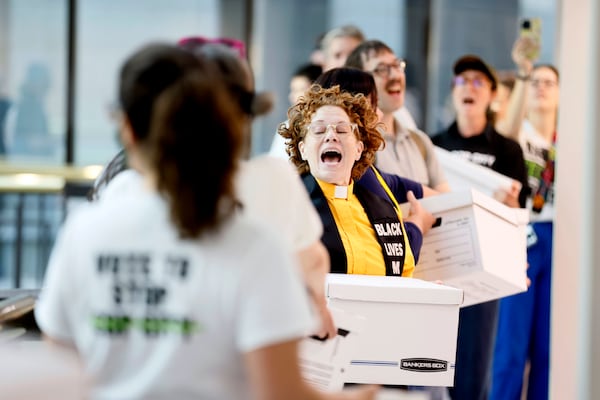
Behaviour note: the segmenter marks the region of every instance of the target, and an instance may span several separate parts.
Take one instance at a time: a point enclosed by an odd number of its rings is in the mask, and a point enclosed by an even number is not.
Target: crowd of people
[[[461,55],[453,65],[452,97],[456,121],[432,137],[418,128],[405,107],[406,65],[383,40],[367,40],[357,27],[343,26],[322,35],[320,64],[301,65],[291,78],[288,119],[279,126],[269,155],[249,157],[252,119],[269,111],[274,99],[267,93],[257,93],[243,43],[235,40],[188,37],[176,43],[150,43],[130,55],[120,69],[119,84],[121,150],[107,166],[90,194],[91,203],[70,214],[56,243],[35,313],[39,326],[50,340],[75,349],[91,379],[90,398],[140,398],[375,399],[377,386],[353,387],[338,393],[322,393],[303,380],[298,360],[298,342],[310,334],[326,340],[338,334],[324,292],[326,273],[413,277],[424,238],[436,220],[417,200],[452,190],[434,150],[436,145],[514,179],[513,187],[494,196],[507,206],[530,209],[532,221],[528,238],[529,290],[522,294],[467,307],[460,310],[454,386],[450,388],[430,388],[431,399],[520,399],[526,375],[528,399],[548,399],[549,322],[554,171],[559,72],[551,65],[536,65],[524,55],[534,45],[522,37],[516,41],[512,56],[517,70],[512,87],[500,81],[494,68],[476,55]],[[403,213],[400,203],[410,203],[409,213]]]

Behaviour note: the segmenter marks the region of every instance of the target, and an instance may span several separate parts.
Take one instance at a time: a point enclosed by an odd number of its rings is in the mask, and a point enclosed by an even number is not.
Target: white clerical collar
[[[334,194],[334,198],[339,199],[347,199],[348,197],[348,186],[341,186],[335,185]]]
[[[325,182],[315,178],[321,189],[328,200],[343,199],[347,200],[352,197],[353,193],[354,182],[352,180],[349,185],[338,185],[331,183]]]

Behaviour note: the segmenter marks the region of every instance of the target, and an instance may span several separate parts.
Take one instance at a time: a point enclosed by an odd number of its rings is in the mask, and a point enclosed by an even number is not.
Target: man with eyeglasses
[[[524,207],[528,188],[527,178],[523,153],[518,143],[499,134],[495,129],[490,113],[490,105],[496,94],[498,82],[495,71],[479,57],[467,54],[456,61],[453,68],[452,93],[453,104],[456,111],[456,120],[446,130],[432,137],[433,143],[471,161],[512,178],[522,184],[520,193],[515,187],[510,193],[504,193],[504,204],[514,207]],[[498,318],[498,300],[482,303],[460,309],[454,387],[449,389],[450,395],[454,400],[473,399],[487,400],[490,387],[493,354]]]
[[[378,40],[370,40],[362,43],[349,55],[345,66],[361,69],[372,74],[376,84],[378,96],[378,107],[382,113],[380,121],[384,124],[386,130],[383,134],[385,141],[385,148],[377,152],[376,166],[385,172],[408,178],[441,192],[449,191],[449,187],[442,169],[439,163],[431,140],[424,132],[408,127],[394,114],[403,107],[406,87],[405,62],[397,57],[388,45]]]

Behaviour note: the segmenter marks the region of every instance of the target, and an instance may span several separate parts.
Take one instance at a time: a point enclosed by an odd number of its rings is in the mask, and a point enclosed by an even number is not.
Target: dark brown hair
[[[369,40],[363,42],[351,52],[346,61],[344,66],[364,70],[366,62],[371,58],[383,53],[389,53],[393,54],[393,50],[384,43],[378,40]]]
[[[377,89],[374,79],[372,75],[359,69],[350,67],[344,67],[340,68],[333,68],[323,73],[313,82],[320,85],[324,88],[329,88],[339,84],[341,90],[348,92],[353,95],[360,93],[370,99],[373,109],[376,109],[378,101]]]
[[[120,76],[120,101],[146,162],[156,175],[158,191],[168,200],[171,219],[182,238],[194,238],[217,227],[234,212],[237,202],[234,195],[233,180],[243,140],[243,122],[237,107],[233,107],[231,96],[221,80],[213,78],[215,72],[189,52],[168,44],[151,44],[134,53],[123,65]]]

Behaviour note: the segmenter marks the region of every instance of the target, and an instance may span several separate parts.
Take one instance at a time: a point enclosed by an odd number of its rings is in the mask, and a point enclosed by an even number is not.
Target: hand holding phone
[[[520,25],[519,40],[522,44],[522,53],[525,58],[534,63],[539,57],[541,44],[541,18],[526,18],[521,21]]]

